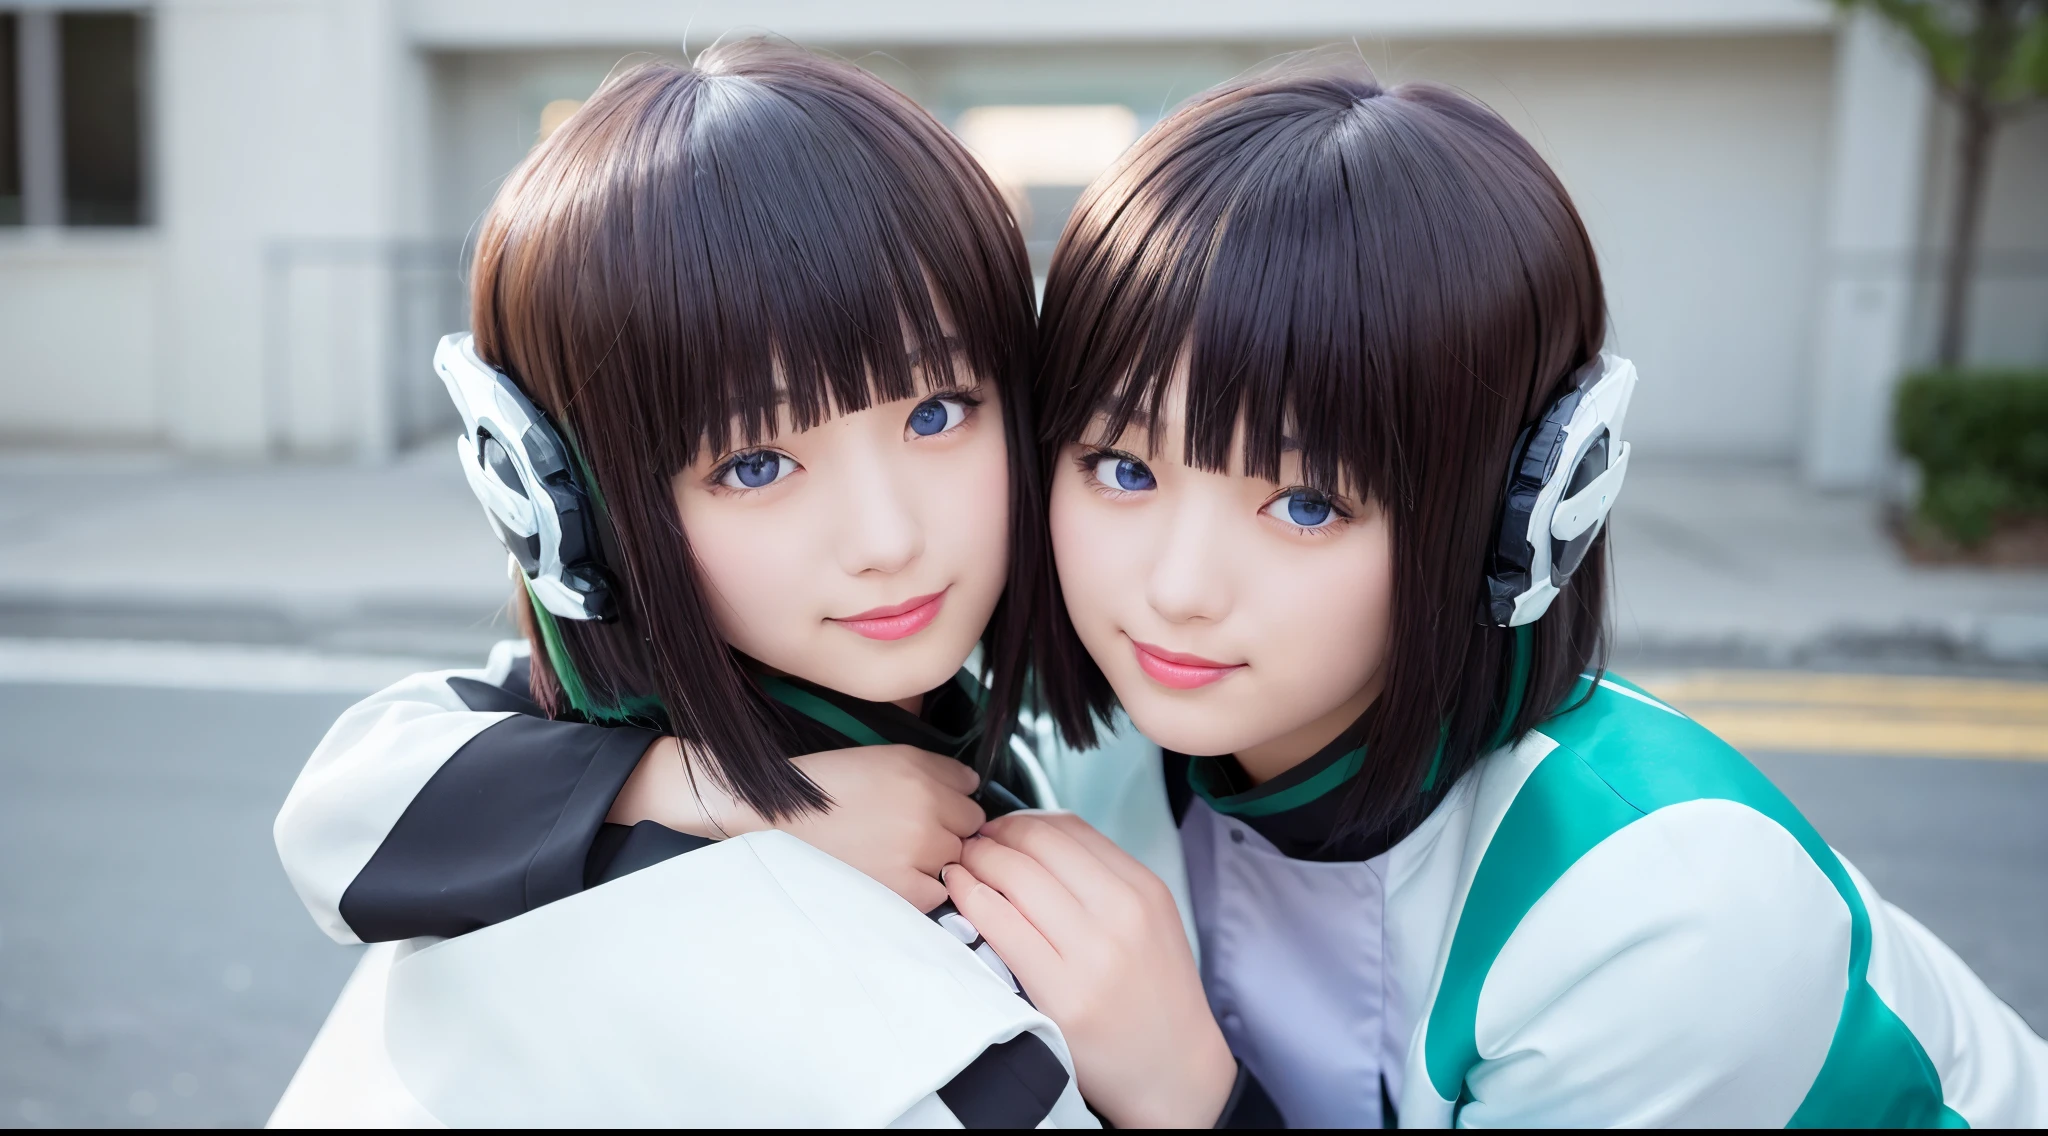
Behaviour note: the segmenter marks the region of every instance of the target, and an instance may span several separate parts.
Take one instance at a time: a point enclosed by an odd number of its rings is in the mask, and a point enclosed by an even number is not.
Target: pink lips
[[[878,640],[898,640],[916,633],[934,621],[941,610],[946,591],[909,599],[897,604],[878,607],[854,616],[831,620],[865,637]]]
[[[1225,664],[1194,655],[1171,651],[1132,640],[1135,655],[1139,666],[1147,675],[1163,685],[1176,689],[1193,689],[1218,681],[1243,668],[1244,664]]]

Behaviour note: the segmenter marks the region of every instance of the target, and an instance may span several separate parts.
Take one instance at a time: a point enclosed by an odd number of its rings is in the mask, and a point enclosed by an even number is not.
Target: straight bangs
[[[788,724],[724,644],[696,580],[670,482],[707,449],[719,454],[770,438],[785,412],[794,429],[928,391],[993,383],[1011,433],[1013,539],[1029,550],[1042,544],[1027,399],[1034,346],[1031,281],[1020,236],[997,191],[955,140],[913,102],[856,67],[771,41],[746,40],[709,49],[691,66],[649,62],[614,76],[525,161],[498,196],[481,230],[472,283],[477,345],[567,431],[604,501],[610,567],[622,586],[621,618],[608,624],[556,621],[524,602],[515,605],[535,627],[536,691],[551,712],[658,721],[712,754],[722,780],[767,816],[824,800],[784,758]],[[992,713],[1014,712],[1001,687],[1022,682],[1024,628],[1003,632],[1006,602],[992,624],[985,654],[998,675]]]
[[[1488,108],[1452,90],[1419,83],[1384,89],[1354,60],[1339,68],[1318,62],[1224,85],[1198,97],[1150,132],[1081,199],[1050,266],[1041,321],[1040,468],[1050,477],[1060,447],[1158,420],[1166,396],[1185,382],[1184,452],[1193,466],[1278,480],[1284,451],[1297,449],[1309,485],[1378,503],[1393,526],[1394,585],[1386,691],[1356,729],[1372,753],[1352,816],[1359,825],[1383,824],[1428,784],[1446,784],[1474,760],[1496,728],[1526,728],[1529,715],[1506,709],[1511,633],[1480,623],[1484,575],[1512,444],[1605,338],[1604,302],[1590,241],[1562,186],[1529,144]],[[1052,579],[1044,596],[1037,675],[1048,707],[1071,740],[1086,742],[1115,701],[1105,679],[1080,648]],[[1538,630],[1529,701],[1553,711],[1596,646],[1604,573],[1593,555]]]

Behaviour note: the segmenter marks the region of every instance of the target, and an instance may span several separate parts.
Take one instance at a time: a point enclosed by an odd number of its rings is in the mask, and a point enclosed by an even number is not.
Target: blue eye
[[[1305,527],[1312,527],[1322,524],[1330,516],[1332,509],[1328,500],[1302,493],[1289,495],[1288,506],[1290,520]]]
[[[794,472],[798,468],[793,459],[773,451],[758,450],[739,455],[730,461],[717,480],[719,484],[736,489],[756,489],[765,487]]]
[[[1273,501],[1264,511],[1276,518],[1303,529],[1312,529],[1326,526],[1334,516],[1341,515],[1327,496],[1314,490],[1299,489]]]
[[[1130,457],[1114,454],[1098,454],[1091,462],[1093,476],[1104,486],[1128,492],[1139,492],[1155,488],[1156,482],[1153,474],[1145,464]]]
[[[914,435],[926,437],[937,435],[959,424],[965,418],[965,404],[957,399],[935,398],[921,403],[912,410],[908,422],[909,429]]]

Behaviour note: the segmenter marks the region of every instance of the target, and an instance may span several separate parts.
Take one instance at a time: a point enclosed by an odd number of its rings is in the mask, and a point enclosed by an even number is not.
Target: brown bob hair
[[[1011,465],[1011,542],[1042,563],[1044,536],[1028,410],[1034,323],[1032,282],[1021,236],[998,191],[952,136],[907,98],[857,67],[774,41],[750,39],[711,48],[689,65],[650,61],[617,74],[524,161],[501,190],[480,227],[471,283],[476,350],[515,381],[568,437],[605,515],[603,546],[620,614],[609,623],[558,621],[519,593],[513,605],[533,645],[532,691],[548,713],[668,728],[709,755],[716,778],[769,817],[824,805],[824,795],[791,764],[791,723],[719,634],[674,503],[671,480],[707,446],[717,452],[763,440],[785,398],[797,428],[953,383],[956,366],[994,384],[1003,402]],[[1015,574],[983,640],[992,686],[980,760],[984,770],[1002,755],[1026,663],[1024,602],[1038,585]]]
[[[1529,144],[1482,103],[1437,85],[1379,86],[1360,63],[1311,62],[1212,88],[1153,129],[1078,203],[1051,263],[1041,318],[1040,469],[1049,479],[1059,452],[1106,414],[1112,436],[1134,420],[1154,425],[1172,376],[1186,362],[1185,453],[1202,469],[1227,470],[1237,447],[1249,473],[1277,479],[1284,436],[1297,442],[1311,484],[1365,494],[1386,508],[1392,527],[1393,586],[1384,692],[1352,730],[1371,755],[1346,807],[1347,832],[1373,831],[1416,815],[1497,741],[1518,736],[1557,710],[1603,649],[1604,537],[1529,636],[1525,697],[1513,708],[1514,634],[1483,619],[1484,582],[1513,444],[1580,367],[1598,354],[1605,334],[1604,298],[1593,248],[1561,183]],[[1115,696],[1069,624],[1056,577],[1046,571],[1038,610],[1036,679],[1048,709],[1072,744],[1089,745]]]

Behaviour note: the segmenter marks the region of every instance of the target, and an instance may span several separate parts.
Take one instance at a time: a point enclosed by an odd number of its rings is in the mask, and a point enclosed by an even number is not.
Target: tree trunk
[[[1945,265],[1937,356],[1941,366],[1951,368],[1961,365],[1968,322],[1968,299],[1973,276],[1994,121],[1984,98],[1966,96],[1962,106],[1962,133],[1950,245]]]
[[[1949,369],[1962,364],[1968,323],[1968,300],[1973,277],[1991,142],[1997,123],[1994,106],[1995,87],[2009,60],[2014,39],[2016,11],[2013,0],[1974,0],[1974,21],[1968,61],[1957,92],[1962,128],[1951,240],[1945,267],[1937,350],[1938,364]]]

